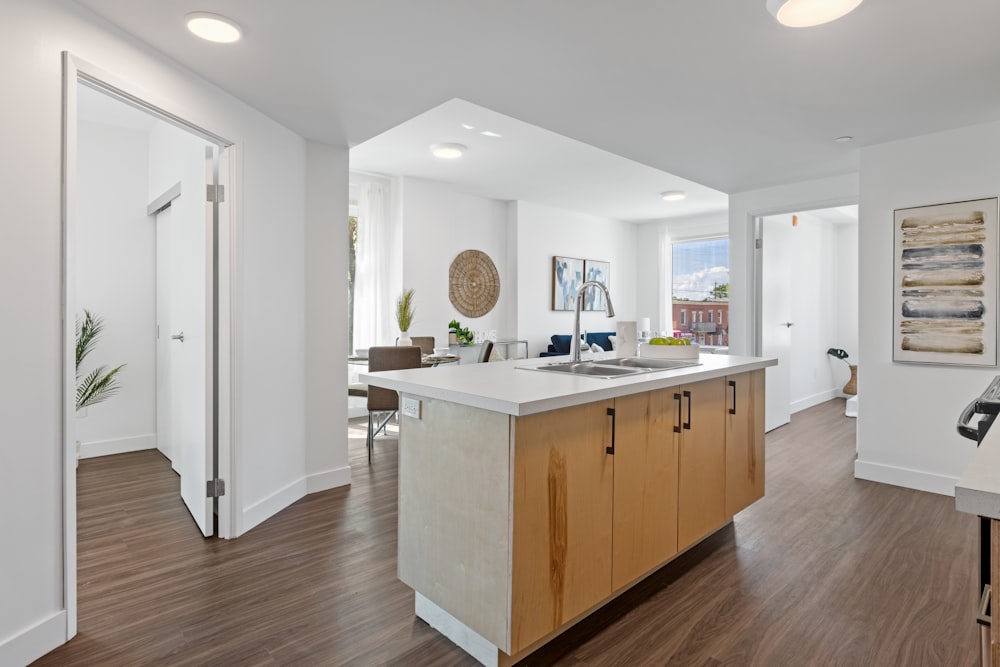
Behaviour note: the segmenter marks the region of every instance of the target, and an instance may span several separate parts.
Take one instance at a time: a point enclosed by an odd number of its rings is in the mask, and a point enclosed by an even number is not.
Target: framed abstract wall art
[[[586,281],[596,281],[601,283],[610,288],[609,278],[610,270],[610,266],[609,262],[594,260],[585,260],[584,267],[584,275]],[[596,288],[589,288],[585,294],[584,299],[584,310],[591,311],[603,311],[606,307],[606,300],[603,292]]]
[[[976,366],[997,366],[998,276],[998,199],[990,198],[894,210],[894,312],[893,361]]]
[[[583,259],[553,256],[553,282],[552,309],[558,311],[574,311],[576,294],[583,281],[584,263]]]

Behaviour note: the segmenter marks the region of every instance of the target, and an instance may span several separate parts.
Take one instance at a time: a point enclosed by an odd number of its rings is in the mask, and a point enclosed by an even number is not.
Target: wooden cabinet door
[[[617,590],[664,562],[677,552],[677,447],[672,430],[675,408],[672,388],[627,396],[615,399],[614,509],[613,524],[613,564],[612,589]]]
[[[727,387],[725,377],[681,386],[674,390],[681,400],[681,427],[677,437],[679,445],[678,500],[678,549],[683,549],[722,525],[726,521],[725,506],[726,454],[724,413]]]
[[[731,517],[764,495],[765,473],[764,437],[764,405],[765,377],[764,370],[758,370],[727,377],[726,436],[726,516]]]
[[[614,457],[605,450],[611,443],[611,417],[608,413],[614,401],[608,400],[535,415],[515,418],[514,422],[511,593],[511,655],[519,651],[610,595],[612,574],[612,517]]]

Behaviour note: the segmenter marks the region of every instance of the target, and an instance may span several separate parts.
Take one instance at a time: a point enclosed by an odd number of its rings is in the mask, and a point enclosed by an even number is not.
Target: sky
[[[728,238],[673,244],[672,266],[673,270],[673,297],[697,300],[708,298],[715,284],[729,283],[729,267]]]

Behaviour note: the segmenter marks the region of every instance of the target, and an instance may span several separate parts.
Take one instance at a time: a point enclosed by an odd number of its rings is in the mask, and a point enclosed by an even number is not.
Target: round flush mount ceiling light
[[[454,143],[439,143],[431,146],[431,153],[436,157],[442,159],[456,159],[462,156],[467,149],[465,145]]]
[[[206,12],[194,12],[186,15],[185,20],[188,30],[198,37],[215,43],[232,43],[238,41],[241,37],[241,29],[235,22],[223,16]]]
[[[686,198],[686,192],[681,190],[669,190],[661,193],[662,199],[666,201],[680,201]]]
[[[834,141],[838,143],[847,143],[853,141],[853,136],[848,135],[844,135],[835,138]]]
[[[826,23],[837,19],[847,14],[861,4],[862,0],[766,0],[767,8],[781,24],[790,27],[810,27]]]

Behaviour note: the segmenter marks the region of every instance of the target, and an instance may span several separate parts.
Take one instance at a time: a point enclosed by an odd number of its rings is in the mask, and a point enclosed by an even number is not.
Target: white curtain
[[[652,324],[660,332],[667,332],[667,335],[672,335],[673,328],[672,281],[672,239],[668,230],[665,226],[660,232],[659,245],[659,310],[656,321]]]
[[[365,348],[376,345],[391,344],[395,338],[394,322],[391,318],[388,271],[387,234],[388,186],[377,183],[364,183],[358,201],[358,238],[357,243],[354,312],[354,348]]]

